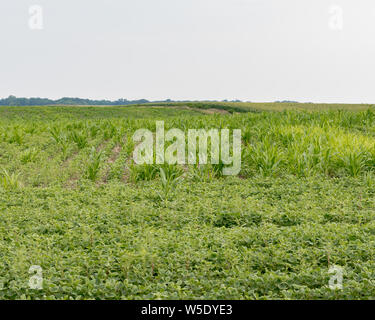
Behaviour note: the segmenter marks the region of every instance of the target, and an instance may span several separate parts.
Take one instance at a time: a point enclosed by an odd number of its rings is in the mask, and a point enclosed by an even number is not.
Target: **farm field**
[[[0,299],[375,299],[375,107],[370,105],[257,104],[245,103],[173,103],[120,107],[0,107]],[[242,130],[242,166],[239,176],[223,177],[221,171],[222,165],[135,165],[131,159],[135,145],[131,138],[138,128],[155,129],[155,120],[164,120],[166,128],[195,129],[225,128]],[[329,289],[330,269],[334,265],[344,269],[342,290]],[[29,288],[30,266],[41,266],[44,287],[39,290]],[[165,172],[167,181],[160,175]]]

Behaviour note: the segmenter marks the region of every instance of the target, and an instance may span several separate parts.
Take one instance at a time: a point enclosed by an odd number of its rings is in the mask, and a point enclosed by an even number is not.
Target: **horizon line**
[[[174,99],[170,98],[162,99],[157,99],[153,100],[146,98],[131,99],[125,98],[112,99],[104,98],[96,99],[98,98],[87,98],[68,96],[64,96],[60,98],[50,98],[33,96],[27,97],[19,97],[12,95],[7,96],[9,97],[0,97],[0,101],[10,99],[8,98],[21,99],[27,99],[29,100],[34,99],[38,99],[49,100],[52,102],[58,102],[59,100],[68,99],[87,100],[95,102],[103,101],[107,101],[112,103],[122,100],[130,102],[135,102],[144,100],[146,104],[147,103],[174,102],[178,103],[181,102],[217,102],[248,103],[257,103],[261,104],[266,103],[284,103],[307,104],[358,104],[371,105],[375,103],[365,102],[334,102],[312,101],[307,101],[303,102],[292,99],[283,99],[271,101],[255,101],[236,99]]]

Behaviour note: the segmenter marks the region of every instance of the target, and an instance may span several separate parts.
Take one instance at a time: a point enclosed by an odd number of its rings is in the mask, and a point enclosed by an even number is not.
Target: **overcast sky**
[[[321,102],[375,103],[375,0],[143,0],[0,0],[0,97],[15,96],[60,98],[64,96],[101,99],[175,99],[208,100],[237,99],[255,101],[291,100]],[[42,9],[42,22],[38,7],[29,11],[31,5],[39,5]]]

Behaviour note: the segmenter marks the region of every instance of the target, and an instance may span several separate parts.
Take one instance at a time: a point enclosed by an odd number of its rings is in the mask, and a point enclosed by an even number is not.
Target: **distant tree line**
[[[297,101],[287,100],[284,100],[280,101],[275,101],[275,103],[300,103]]]
[[[126,105],[140,104],[151,103],[160,103],[183,102],[193,102],[191,101],[177,101],[169,99],[161,101],[150,101],[145,99],[135,100],[119,99],[114,101],[106,100],[93,100],[89,99],[75,98],[65,97],[60,99],[54,100],[46,98],[18,98],[12,95],[7,98],[0,99],[0,106],[32,106],[55,105],[111,105],[115,106]],[[241,102],[241,100],[233,100],[229,101],[224,99],[222,102]],[[210,101],[213,102],[218,102],[216,101]]]
[[[54,105],[124,105],[137,104],[148,103],[149,101],[145,99],[135,100],[131,101],[126,99],[119,99],[115,101],[105,100],[96,100],[76,98],[71,98],[65,97],[60,99],[54,100],[49,99],[45,98],[18,98],[12,95],[7,98],[0,99],[0,106],[31,106]]]

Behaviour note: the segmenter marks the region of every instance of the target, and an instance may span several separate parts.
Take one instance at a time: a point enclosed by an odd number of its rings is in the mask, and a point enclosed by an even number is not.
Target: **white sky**
[[[65,96],[99,99],[179,99],[204,100],[240,99],[247,101],[259,101],[290,100],[322,102],[375,103],[375,0],[138,0],[0,0],[0,97],[6,97],[12,94],[18,96],[59,98]],[[30,30],[29,25],[29,5],[42,5],[44,30]],[[329,13],[333,4],[342,8],[343,28],[338,23],[331,27],[332,21],[341,21],[338,11]]]

